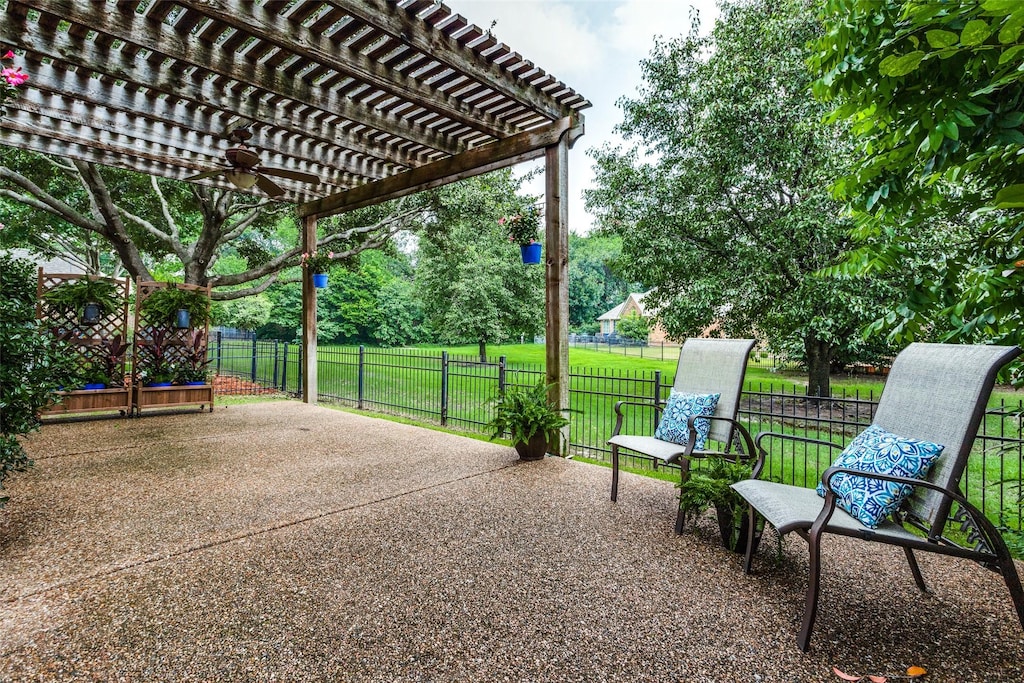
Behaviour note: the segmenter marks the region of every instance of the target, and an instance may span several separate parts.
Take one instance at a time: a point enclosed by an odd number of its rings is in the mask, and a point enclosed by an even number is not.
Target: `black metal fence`
[[[473,356],[455,356],[443,351],[324,346],[318,348],[318,392],[320,399],[372,411],[398,415],[483,434],[493,413],[490,401],[505,387],[532,385],[545,377],[541,364],[509,364],[504,357],[484,362]],[[751,433],[781,430],[843,445],[871,422],[876,404],[876,395],[842,394],[827,400],[810,399],[794,390],[763,383],[747,383],[742,394],[739,415]],[[990,405],[962,484],[970,499],[995,521],[1021,529],[1018,500],[1024,467],[1024,441],[1021,434],[1021,400],[1000,401]],[[570,405],[569,450],[572,455],[607,462],[611,452],[606,443],[615,426],[614,403],[620,400],[664,401],[674,380],[659,371],[627,371],[573,368],[570,373]],[[218,393],[282,393],[295,396],[301,392],[300,345],[214,333],[210,359],[218,374]],[[766,476],[786,483],[813,486],[837,454],[830,448],[788,443],[774,446],[766,467]],[[654,428],[654,410],[628,412],[624,431],[650,434]],[[628,457],[625,465],[646,468],[651,464],[641,457]]]

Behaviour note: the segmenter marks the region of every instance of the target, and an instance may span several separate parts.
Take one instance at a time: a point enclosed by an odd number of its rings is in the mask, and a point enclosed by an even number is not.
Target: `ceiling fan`
[[[232,128],[227,134],[227,138],[235,145],[225,150],[226,166],[206,171],[184,179],[190,181],[211,178],[221,174],[237,188],[247,190],[255,186],[271,197],[279,197],[286,191],[266,176],[274,176],[314,185],[319,184],[319,178],[312,174],[280,168],[261,166],[258,152],[248,147],[246,143],[253,135],[251,130],[246,126]]]

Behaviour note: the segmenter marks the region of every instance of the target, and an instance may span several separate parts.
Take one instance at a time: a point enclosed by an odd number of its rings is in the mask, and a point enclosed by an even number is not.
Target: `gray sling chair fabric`
[[[809,579],[802,626],[796,642],[802,651],[808,650],[816,613],[820,576],[820,539],[825,532],[903,547],[918,589],[927,590],[913,551],[920,550],[970,559],[1001,574],[1009,590],[1020,621],[1024,628],[1024,595],[1015,565],[1001,536],[989,520],[961,494],[959,483],[984,413],[998,370],[1021,352],[1017,347],[952,345],[915,343],[908,346],[894,361],[873,420],[876,425],[899,436],[939,443],[945,447],[924,481],[857,472],[863,476],[914,485],[914,493],[893,516],[872,530],[837,506],[829,481],[835,474],[854,470],[830,466],[821,477],[827,493],[824,500],[811,489],[756,479],[768,453],[763,444],[778,440],[815,443],[839,449],[838,445],[767,431],[756,438],[757,458],[754,478],[732,485],[749,504],[750,534],[753,538],[758,512],[782,534],[795,531],[809,542]],[[961,547],[941,535],[948,520],[963,526],[975,548]],[[754,549],[747,549],[743,571],[750,573]],[[951,517],[953,502],[961,511]],[[907,527],[914,527],[921,533],[913,534]]]
[[[740,395],[748,357],[755,339],[700,339],[686,339],[681,349],[673,387],[675,391],[690,394],[721,394],[712,420],[708,439],[722,443],[727,454],[737,425],[748,444],[744,452],[747,458],[752,457],[753,445],[749,435],[736,420]],[[621,434],[625,415],[622,410],[624,406],[635,406],[654,411],[655,425],[660,417],[662,406],[653,402],[622,401],[615,403],[616,425],[610,440],[612,459],[612,476],[611,501],[617,501],[619,478],[619,449],[624,448],[652,458],[656,463],[680,464],[682,480],[688,475],[690,457],[704,457],[709,451],[693,451],[695,432],[692,418],[688,426],[690,435],[686,446],[660,440],[650,436]],[[681,533],[685,518],[681,509],[677,514],[675,532]]]

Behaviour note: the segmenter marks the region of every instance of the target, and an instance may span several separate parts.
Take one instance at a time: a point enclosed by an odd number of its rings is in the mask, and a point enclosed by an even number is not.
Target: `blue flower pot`
[[[105,389],[107,385],[104,383],[86,383],[83,388],[86,390],[100,390]]]
[[[522,262],[525,264],[539,264],[541,260],[542,246],[540,243],[532,243],[528,245],[521,245],[521,252]]]
[[[176,327],[182,329],[188,328],[190,325],[190,314],[188,310],[184,309],[177,310],[176,319]]]
[[[84,325],[93,325],[99,322],[100,318],[100,306],[96,303],[90,302],[85,304],[80,321]]]
[[[183,384],[186,386],[205,386],[207,382],[201,381],[190,381]]]
[[[171,386],[171,382],[151,382],[144,385],[150,388],[163,387],[167,387]]]
[[[328,287],[328,273],[314,273],[312,277],[313,279],[314,288],[321,289]]]

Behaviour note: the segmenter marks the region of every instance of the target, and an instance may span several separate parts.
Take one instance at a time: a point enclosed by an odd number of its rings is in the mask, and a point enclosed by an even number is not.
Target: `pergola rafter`
[[[223,165],[227,131],[245,121],[253,135],[250,141],[264,165],[318,176],[319,185],[274,178],[286,193],[279,199],[298,204],[307,248],[315,244],[316,218],[370,205],[527,160],[546,157],[548,176],[546,204],[548,381],[558,385],[555,398],[566,408],[567,231],[564,207],[566,149],[583,132],[580,111],[591,105],[579,94],[437,0],[0,0],[0,50],[14,49],[32,75],[0,124],[0,144],[177,179]],[[304,287],[305,392],[308,400],[316,400],[315,372],[309,372],[309,361],[315,362],[315,292],[308,282]],[[199,183],[231,189],[220,175]]]

